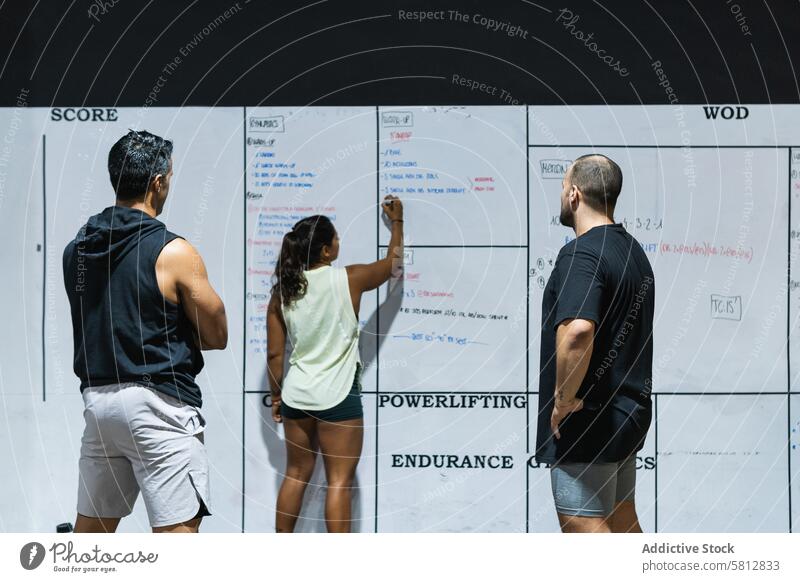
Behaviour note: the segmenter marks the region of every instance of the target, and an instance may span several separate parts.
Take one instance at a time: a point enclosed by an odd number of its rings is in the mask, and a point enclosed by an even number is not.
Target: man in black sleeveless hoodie
[[[91,217],[65,249],[63,259],[65,287],[70,302],[74,336],[74,368],[85,404],[86,425],[80,451],[77,532],[115,532],[120,519],[129,514],[141,490],[153,532],[197,532],[203,515],[208,515],[208,462],[203,440],[204,420],[200,412],[203,397],[195,379],[203,366],[202,349],[223,349],[227,342],[227,323],[223,304],[209,283],[203,260],[193,247],[155,218],[162,210],[168,194],[172,172],[172,142],[145,131],[130,131],[111,148],[108,161],[109,174],[117,197],[116,204]]]

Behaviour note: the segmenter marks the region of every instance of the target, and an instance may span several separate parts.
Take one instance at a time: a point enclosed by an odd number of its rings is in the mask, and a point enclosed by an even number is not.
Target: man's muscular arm
[[[165,245],[156,262],[156,271],[159,287],[166,298],[175,303],[179,303],[194,326],[201,350],[224,349],[227,344],[227,321],[224,304],[211,286],[203,259],[194,247],[186,240],[178,238]]]
[[[581,410],[584,402],[575,398],[577,392],[588,370],[593,348],[593,341],[595,325],[593,321],[581,319],[570,319],[563,322],[557,327],[556,342],[556,381],[554,399],[554,408],[551,418],[551,428],[557,439],[561,436],[557,426],[569,413]]]

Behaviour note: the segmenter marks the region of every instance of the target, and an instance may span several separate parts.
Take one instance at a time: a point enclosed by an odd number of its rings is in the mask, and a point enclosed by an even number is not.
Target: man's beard
[[[560,223],[564,226],[574,228],[574,217],[570,210],[568,206],[562,205],[560,211]]]

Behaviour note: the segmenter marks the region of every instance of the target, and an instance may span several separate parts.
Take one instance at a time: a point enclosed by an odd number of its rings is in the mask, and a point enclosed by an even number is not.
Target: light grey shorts
[[[632,455],[627,460],[616,463],[582,463],[570,462],[554,464],[551,468],[551,483],[557,513],[564,515],[590,517],[604,517],[610,514],[617,503],[634,500],[636,475],[635,464],[636,456]]]
[[[198,408],[152,389],[132,383],[124,383],[87,388],[83,391],[85,428],[82,440],[79,464],[78,513],[88,517],[118,518],[129,515],[141,490],[151,527],[158,527],[183,523],[198,516],[209,515],[208,506],[209,493],[208,460],[203,438],[205,422]]]

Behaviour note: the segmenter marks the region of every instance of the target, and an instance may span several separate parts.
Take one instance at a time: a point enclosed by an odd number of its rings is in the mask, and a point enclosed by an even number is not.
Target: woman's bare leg
[[[313,418],[291,419],[283,417],[283,421],[287,453],[287,461],[286,472],[277,498],[276,515],[276,532],[281,533],[293,532],[298,517],[301,511],[304,493],[314,470],[316,454],[316,441],[315,436],[317,420]]]
[[[325,513],[328,532],[349,532],[351,528],[351,510],[352,494],[351,489],[362,450],[363,436],[363,418],[334,422],[319,422],[318,427],[320,447],[325,465],[327,484],[326,509]]]

